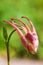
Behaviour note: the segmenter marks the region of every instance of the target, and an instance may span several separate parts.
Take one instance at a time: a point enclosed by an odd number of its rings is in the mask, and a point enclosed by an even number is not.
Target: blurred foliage
[[[38,34],[39,38],[39,46],[37,54],[33,55],[29,54],[28,52],[28,55],[24,48],[19,38],[17,33],[14,33],[11,38],[10,43],[10,47],[12,47],[16,48],[17,51],[14,50],[15,55],[14,53],[14,55],[20,57],[18,56],[23,57],[27,57],[25,56],[29,57],[28,56],[31,58],[43,59],[43,0],[0,0],[0,50],[5,50],[6,49],[5,46],[3,38],[3,34],[2,36],[3,32],[2,30],[3,24],[8,25],[6,27],[8,32],[8,36],[9,35],[12,29],[10,26],[5,23],[3,23],[4,18],[5,19],[10,20],[10,18],[14,18],[15,17],[19,18],[24,15],[28,17],[32,20]],[[30,24],[28,22],[24,20],[28,25]]]

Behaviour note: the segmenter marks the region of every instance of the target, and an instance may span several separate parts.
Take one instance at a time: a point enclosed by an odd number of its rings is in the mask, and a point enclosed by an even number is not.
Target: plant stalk
[[[10,34],[8,38],[7,45],[6,44],[7,50],[7,57],[8,65],[10,65],[10,58],[9,47],[9,42],[12,35],[16,30],[13,30]]]

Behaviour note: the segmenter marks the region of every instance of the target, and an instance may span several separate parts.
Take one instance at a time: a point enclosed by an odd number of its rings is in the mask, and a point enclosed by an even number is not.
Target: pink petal
[[[22,16],[22,18],[24,18],[28,20],[31,26],[32,30],[32,32],[36,32],[33,24],[30,19],[25,16]]]
[[[16,20],[20,22],[26,27],[28,33],[29,30],[30,33],[30,30],[26,24],[26,23],[21,20],[20,20],[16,18],[12,18],[11,20]]]
[[[13,27],[15,28],[18,33],[20,37],[25,36],[23,34],[16,25],[12,23],[7,21],[8,20],[5,20],[3,21],[9,24]]]
[[[19,27],[21,29],[25,31],[26,34],[27,32],[27,31],[25,27],[18,25],[20,24],[14,23],[12,20],[12,23]]]

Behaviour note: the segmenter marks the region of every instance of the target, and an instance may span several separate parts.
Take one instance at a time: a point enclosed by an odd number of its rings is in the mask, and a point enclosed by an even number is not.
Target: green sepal
[[[3,35],[5,42],[6,43],[8,39],[7,31],[5,26],[3,26]]]

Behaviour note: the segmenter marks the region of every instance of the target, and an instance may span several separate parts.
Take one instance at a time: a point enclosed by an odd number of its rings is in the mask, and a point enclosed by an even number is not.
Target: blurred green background
[[[3,19],[10,20],[10,18],[15,18],[13,17],[21,18],[21,16],[24,16],[22,15],[29,17],[32,21],[35,27],[39,37],[39,43],[38,52],[34,55],[31,54],[26,52],[26,51],[22,44],[20,39],[19,38],[18,34],[15,32],[12,36],[10,40],[10,45],[9,43],[10,47],[10,56],[12,57],[16,57],[29,58],[42,59],[43,59],[43,0],[0,0],[0,57],[2,55],[6,56],[6,48],[3,36],[3,29],[2,25],[5,24],[5,26],[7,30],[8,35],[9,35],[13,28],[8,25],[7,26],[4,22],[3,24],[3,20],[5,20]],[[26,21],[25,20],[25,22],[26,22]]]

